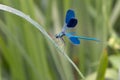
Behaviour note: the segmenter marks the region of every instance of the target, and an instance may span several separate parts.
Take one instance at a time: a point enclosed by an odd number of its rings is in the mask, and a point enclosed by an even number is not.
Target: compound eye
[[[58,36],[55,37],[58,38]]]
[[[56,33],[55,37],[58,38],[59,37]]]

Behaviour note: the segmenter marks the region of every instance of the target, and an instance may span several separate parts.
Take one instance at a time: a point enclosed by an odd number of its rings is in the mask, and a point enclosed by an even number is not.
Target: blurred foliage
[[[116,80],[118,77],[118,70],[120,67],[120,26],[120,0],[64,0],[0,0],[0,4],[4,4],[10,6],[14,8],[22,11],[27,14],[45,28],[51,37],[57,42],[54,36],[61,31],[61,29],[64,23],[65,14],[68,9],[73,9],[75,12],[78,20],[78,24],[74,30],[77,32],[77,35],[89,36],[90,37],[95,37],[103,41],[98,43],[91,41],[85,41],[81,40],[81,44],[78,46],[73,45],[65,38],[66,43],[64,47],[69,56],[79,68],[82,72],[86,78],[86,80]],[[66,59],[61,55],[57,54],[56,50],[51,43],[44,38],[39,31],[26,21],[15,15],[11,14],[7,12],[0,11],[0,80],[80,80],[81,78],[76,71]],[[59,45],[62,47],[64,45]]]

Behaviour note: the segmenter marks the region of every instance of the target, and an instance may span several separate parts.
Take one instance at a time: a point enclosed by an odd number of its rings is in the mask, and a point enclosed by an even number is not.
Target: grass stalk
[[[60,48],[59,47],[57,44],[57,43],[54,42],[54,41],[48,34],[44,29],[44,28],[41,27],[37,22],[32,19],[27,15],[26,15],[20,11],[5,5],[0,4],[0,10],[3,10],[14,14],[18,16],[23,18],[29,22],[33,25],[35,26],[33,27],[35,27],[40,31],[41,31],[42,34],[52,43],[57,50],[59,52],[63,54],[65,56],[63,57],[67,57],[66,58],[73,66],[82,78],[82,79],[86,79],[85,78],[80,71],[73,61],[69,58],[65,52]]]

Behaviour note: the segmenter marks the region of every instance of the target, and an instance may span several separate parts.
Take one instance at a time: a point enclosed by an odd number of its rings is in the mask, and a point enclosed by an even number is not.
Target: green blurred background
[[[71,44],[68,39],[64,38],[66,43],[65,46],[59,45],[65,49],[67,54],[74,62],[79,68],[87,80],[117,80],[120,75],[118,77],[120,66],[120,0],[0,0],[0,4],[4,4],[10,6],[23,12],[39,23],[55,41],[59,41],[55,39],[55,34],[59,33],[64,23],[65,14],[68,9],[73,9],[75,12],[78,20],[78,24],[74,30],[79,35],[84,36],[95,37],[101,40],[103,42],[98,42],[81,40],[81,45],[77,46]],[[64,56],[59,54],[55,48],[41,33],[41,32],[25,20],[17,16],[10,13],[6,12],[0,10],[0,80],[81,80],[80,76],[74,68],[67,60]]]

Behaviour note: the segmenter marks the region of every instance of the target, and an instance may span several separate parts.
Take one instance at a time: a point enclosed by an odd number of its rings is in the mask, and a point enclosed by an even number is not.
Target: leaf
[[[102,54],[98,68],[96,80],[104,80],[105,74],[107,68],[108,62],[108,58],[107,51],[105,49],[104,52]]]
[[[110,61],[115,68],[119,69],[120,67],[120,55],[111,55],[109,58]]]

